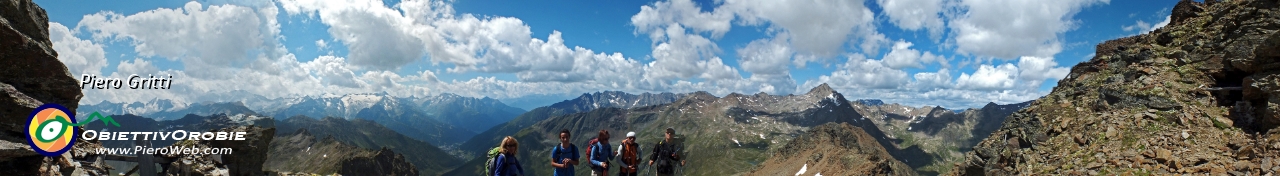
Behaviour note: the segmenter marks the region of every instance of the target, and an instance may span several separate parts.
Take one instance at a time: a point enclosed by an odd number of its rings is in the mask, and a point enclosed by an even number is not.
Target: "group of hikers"
[[[586,153],[592,176],[607,176],[611,166],[618,166],[618,176],[637,176],[641,163],[641,151],[634,132],[628,132],[625,138],[615,151],[609,143],[610,136],[608,130],[601,130],[596,138],[589,140]],[[488,161],[486,168],[486,175],[501,176],[521,176],[525,174],[517,158],[518,144],[515,138],[508,136],[501,141],[499,146],[489,152],[490,161]],[[676,131],[672,128],[667,128],[664,132],[665,138],[653,146],[653,151],[648,157],[648,166],[656,166],[656,175],[667,176],[675,174],[677,164],[681,166],[685,164],[679,153],[680,147],[672,141]],[[566,129],[562,129],[559,134],[560,143],[551,150],[551,160],[550,164],[554,169],[553,176],[573,176],[575,172],[575,166],[580,164],[578,147],[570,142],[571,133]],[[615,159],[619,161],[615,164],[611,161]]]

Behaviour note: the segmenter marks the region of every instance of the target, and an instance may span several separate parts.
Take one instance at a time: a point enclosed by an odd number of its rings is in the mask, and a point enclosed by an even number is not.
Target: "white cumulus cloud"
[[[1109,0],[1065,0],[1051,1],[1029,0],[961,0],[960,5],[968,10],[948,23],[954,35],[954,40],[957,46],[957,51],[984,57],[1009,58],[1015,58],[1021,56],[1034,56],[1049,57],[1061,51],[1063,46],[1059,36],[1075,27],[1077,22],[1071,18],[1083,8],[1100,3],[1109,3]]]
[[[893,44],[891,51],[884,56],[883,60],[889,68],[900,69],[909,67],[916,68],[923,68],[927,64],[933,62],[939,62],[943,64],[947,62],[944,58],[926,51],[924,52],[909,48],[914,45],[910,42],[899,40]]]
[[[73,76],[78,76],[82,74],[88,74],[101,75],[101,69],[107,65],[103,45],[88,40],[84,40],[74,36],[76,34],[65,26],[56,22],[49,22],[49,35],[53,45],[53,49],[58,52],[58,59],[66,65]]]
[[[940,35],[945,27],[942,17],[943,4],[942,0],[879,0],[875,1],[881,6],[885,15],[889,16],[889,21],[896,25],[900,28],[908,30],[914,30],[927,29],[932,36]]]

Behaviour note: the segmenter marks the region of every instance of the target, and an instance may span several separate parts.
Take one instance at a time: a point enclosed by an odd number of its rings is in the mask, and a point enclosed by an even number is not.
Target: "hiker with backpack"
[[[609,138],[609,134],[607,130],[600,130],[597,138],[588,142],[588,157],[591,164],[592,176],[607,176],[607,172],[610,165],[610,160],[613,160],[614,155],[608,142]]]
[[[676,161],[680,161],[679,165],[683,165],[683,161],[678,154],[679,147],[673,141],[673,137],[675,132],[673,128],[667,128],[665,131],[665,138],[654,146],[653,152],[649,158],[649,165],[652,166],[657,162],[657,175],[662,176],[669,176],[675,174],[675,169]]]
[[[486,164],[486,175],[501,176],[523,176],[525,175],[522,167],[517,158],[518,144],[515,138],[508,136],[503,139],[498,148],[493,149],[489,153],[489,160]]]
[[[621,143],[618,148],[617,157],[621,164],[620,170],[618,176],[636,176],[638,173],[638,167],[640,159],[640,149],[638,143],[635,142],[635,132],[628,132],[625,139]]]
[[[553,176],[574,176],[575,171],[573,166],[579,164],[578,160],[581,156],[577,153],[578,149],[576,146],[569,142],[571,135],[567,129],[562,129],[559,134],[560,145],[556,145],[552,150],[551,159],[552,159],[551,164],[554,169]]]

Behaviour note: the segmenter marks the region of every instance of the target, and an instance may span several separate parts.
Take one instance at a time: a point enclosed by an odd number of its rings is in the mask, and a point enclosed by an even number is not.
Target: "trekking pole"
[[[652,170],[652,166],[650,165],[642,165],[640,166],[645,167],[645,175],[650,175],[648,174],[652,171],[649,170]]]

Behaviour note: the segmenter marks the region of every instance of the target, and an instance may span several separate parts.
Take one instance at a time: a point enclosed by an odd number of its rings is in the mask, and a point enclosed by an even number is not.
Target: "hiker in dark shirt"
[[[679,146],[673,142],[673,137],[675,132],[673,128],[667,128],[665,132],[665,138],[654,146],[653,152],[649,158],[649,165],[652,166],[657,162],[657,174],[661,176],[667,176],[675,174],[675,166],[677,161],[680,161],[679,165],[683,166],[683,161],[679,155]]]

